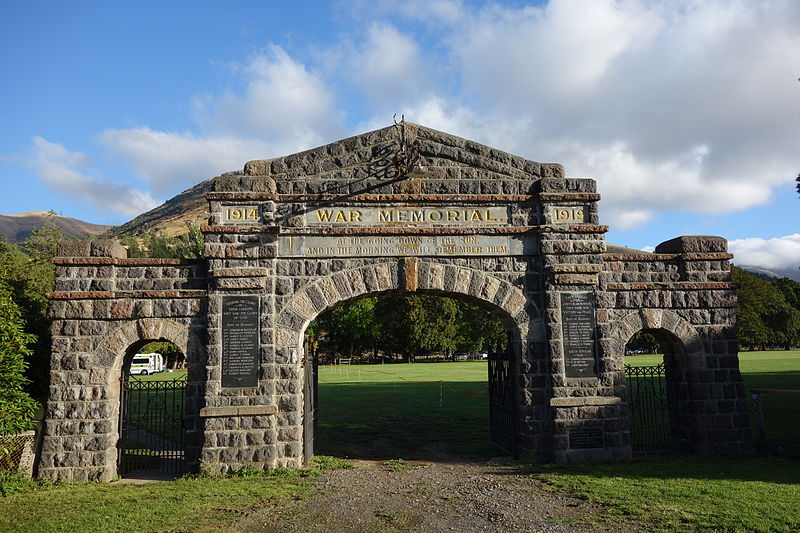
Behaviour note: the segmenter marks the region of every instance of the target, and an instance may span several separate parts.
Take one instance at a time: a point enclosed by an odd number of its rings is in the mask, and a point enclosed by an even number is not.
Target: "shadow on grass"
[[[483,459],[501,453],[489,443],[488,395],[485,391],[486,382],[428,383],[391,382],[387,383],[319,383],[318,418],[314,453],[377,460],[397,459],[446,461],[451,460]]]
[[[625,462],[589,463],[558,465],[520,463],[519,467],[529,474],[563,474],[601,478],[609,478],[633,480],[661,480],[665,482],[681,479],[742,481],[797,485],[800,479],[800,460],[781,458],[756,456],[734,457],[662,456],[654,456]]]

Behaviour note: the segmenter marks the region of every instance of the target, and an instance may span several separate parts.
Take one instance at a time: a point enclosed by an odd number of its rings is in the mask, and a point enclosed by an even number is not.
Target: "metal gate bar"
[[[664,452],[673,450],[673,441],[670,428],[671,423],[664,363],[654,366],[635,366],[625,365],[625,372],[630,413],[631,443],[634,452]]]
[[[142,380],[132,375],[122,380],[121,437],[119,447],[119,474],[124,475],[133,472],[153,472],[167,474],[181,474],[185,472],[184,450],[185,430],[184,409],[187,385],[186,377],[169,380]]]
[[[505,351],[499,345],[496,350],[490,350],[488,356],[488,371],[490,414],[490,437],[492,444],[512,455],[516,455],[515,440],[515,416],[512,386],[510,347]]]

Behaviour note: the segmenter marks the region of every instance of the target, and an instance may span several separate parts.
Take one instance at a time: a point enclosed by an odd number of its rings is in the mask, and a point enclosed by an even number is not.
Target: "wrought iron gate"
[[[185,472],[184,450],[185,430],[184,410],[187,385],[186,376],[170,380],[149,380],[130,375],[122,381],[121,423],[119,449],[119,474],[123,475],[135,472],[144,472],[168,474],[181,474]]]
[[[628,397],[632,448],[634,452],[661,452],[672,451],[674,447],[671,432],[671,412],[665,376],[665,365],[662,363],[655,366],[635,366],[625,365],[625,372]]]
[[[318,373],[318,363],[316,355],[316,341],[311,340],[307,340],[305,344],[305,368],[304,391],[304,460],[305,464],[309,464],[314,454],[314,442],[317,424]]]
[[[492,444],[512,455],[516,456],[515,438],[516,430],[515,402],[513,396],[513,383],[511,355],[509,342],[509,348],[504,350],[499,346],[494,350],[489,350],[488,357],[488,370],[490,417],[490,437]]]

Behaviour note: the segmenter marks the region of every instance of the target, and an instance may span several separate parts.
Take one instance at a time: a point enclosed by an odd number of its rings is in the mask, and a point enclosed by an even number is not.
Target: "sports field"
[[[441,453],[487,455],[501,453],[489,443],[488,420],[487,365],[485,361],[460,362],[338,366],[319,367],[318,431],[316,437],[317,452],[330,455],[371,458],[411,457],[423,458]],[[746,389],[800,389],[800,350],[788,351],[740,352],[740,367]],[[778,440],[800,441],[800,432],[795,421],[800,410],[800,397],[765,399],[764,405],[768,436]],[[626,363],[641,366],[658,364],[664,357],[660,355],[626,356]]]
[[[319,367],[318,431],[316,437],[316,452],[331,455],[370,458],[423,458],[445,453],[485,455],[496,453],[489,443],[488,418],[487,363],[483,361],[462,362],[337,366]]]

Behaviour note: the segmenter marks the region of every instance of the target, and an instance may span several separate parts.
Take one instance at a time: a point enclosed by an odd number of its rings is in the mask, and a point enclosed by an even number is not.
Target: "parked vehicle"
[[[475,359],[482,360],[488,359],[488,353],[487,351],[483,351],[475,354],[474,357]]]
[[[131,363],[130,374],[135,375],[147,375],[165,371],[165,367],[162,355],[157,353],[143,353],[141,354],[136,354]]]

